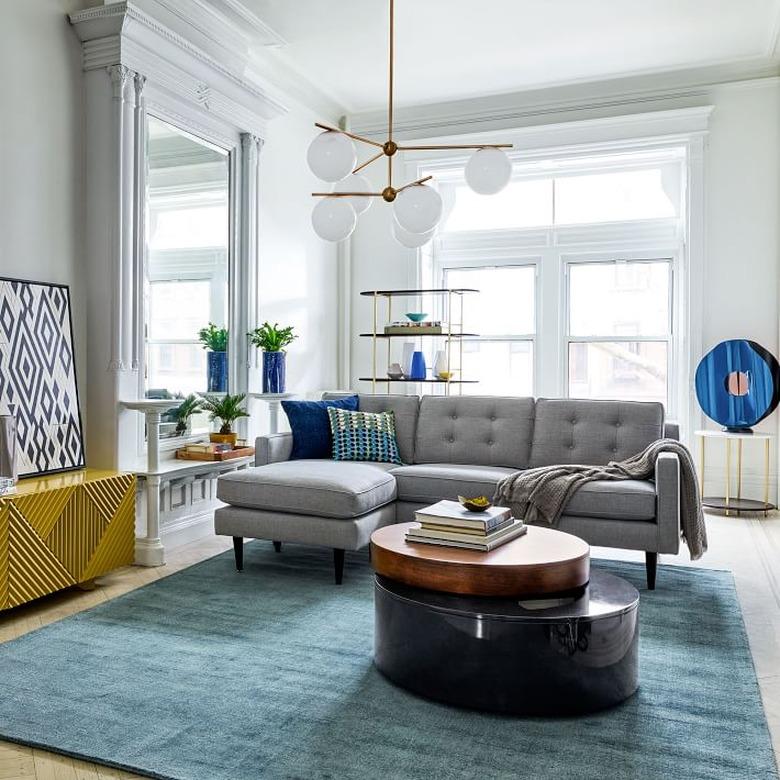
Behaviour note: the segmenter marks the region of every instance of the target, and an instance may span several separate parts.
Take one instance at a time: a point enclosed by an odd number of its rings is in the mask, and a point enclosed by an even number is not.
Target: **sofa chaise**
[[[394,411],[399,451],[405,465],[325,460],[290,460],[292,433],[261,436],[256,440],[256,467],[223,475],[218,480],[217,497],[226,504],[215,512],[215,533],[233,537],[237,569],[243,568],[243,538],[272,540],[278,552],[285,541],[333,548],[336,584],[342,581],[345,550],[358,550],[368,545],[372,532],[383,525],[413,520],[415,510],[442,499],[456,499],[458,495],[493,495],[499,479],[519,469],[555,464],[602,464],[632,456],[660,437],[679,438],[676,424],[665,423],[663,406],[656,403],[510,397],[359,395],[359,409],[366,412]],[[658,458],[654,481],[596,481],[582,487],[572,497],[557,527],[594,545],[645,551],[648,588],[654,589],[658,553],[678,553],[680,541],[680,485],[678,456],[665,452]],[[346,394],[325,394],[325,398],[342,397]]]

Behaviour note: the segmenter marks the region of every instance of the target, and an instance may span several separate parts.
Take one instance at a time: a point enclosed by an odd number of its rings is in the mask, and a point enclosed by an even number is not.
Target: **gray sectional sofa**
[[[292,433],[258,437],[256,444],[256,467],[220,476],[217,497],[227,504],[215,512],[215,533],[233,537],[237,568],[243,567],[243,538],[272,540],[279,552],[282,541],[333,547],[337,585],[342,579],[344,551],[365,548],[375,528],[413,519],[415,510],[444,498],[454,499],[459,495],[492,495],[499,480],[516,470],[552,464],[604,464],[633,455],[658,438],[678,436],[677,426],[664,421],[664,407],[655,403],[499,397],[448,396],[359,395],[359,409],[370,412],[393,410],[402,465],[324,460],[290,460]],[[677,553],[680,541],[679,462],[675,454],[663,453],[657,461],[655,481],[592,482],[572,496],[558,527],[595,545],[646,551],[648,587],[654,588],[658,553]]]

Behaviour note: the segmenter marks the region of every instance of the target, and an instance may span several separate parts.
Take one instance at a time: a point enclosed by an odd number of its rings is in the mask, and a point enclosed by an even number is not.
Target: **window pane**
[[[666,262],[603,262],[605,263],[569,264],[569,321],[570,335],[581,337],[594,336],[666,336],[669,330],[670,264]]]
[[[446,203],[454,198],[452,209],[439,229],[443,231],[464,231],[521,228],[547,226],[551,225],[553,220],[553,196],[552,179],[535,179],[510,182],[505,189],[496,195],[486,196],[478,194],[465,185],[442,185],[442,195]]]
[[[166,391],[175,397],[180,395],[184,396],[194,392],[203,393],[206,389],[206,353],[198,344],[149,344],[147,350],[147,397],[168,397],[161,394],[161,391]]]
[[[569,344],[569,396],[575,398],[612,399],[667,402],[667,342],[578,342]]]
[[[463,379],[479,379],[479,384],[463,385],[463,393],[474,395],[498,395],[529,396],[533,395],[533,341],[489,341],[465,340],[463,347]]]
[[[678,212],[676,192],[679,188],[679,170],[675,165],[668,168],[662,168],[561,177],[555,179],[555,225],[676,217]]]
[[[210,281],[205,281],[176,281],[151,283],[149,307],[149,337],[156,340],[165,339],[182,339],[197,340],[199,331],[204,325],[204,313],[210,310]]]
[[[452,288],[471,288],[479,290],[480,294],[468,295],[463,297],[464,331],[484,336],[499,335],[530,335],[535,333],[535,268],[531,266],[508,266],[471,269],[447,269],[445,276],[445,285]],[[456,322],[459,315],[459,304],[456,298],[453,302],[453,318]]]

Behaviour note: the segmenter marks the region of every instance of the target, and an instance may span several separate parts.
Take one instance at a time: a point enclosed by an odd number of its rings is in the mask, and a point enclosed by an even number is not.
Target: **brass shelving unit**
[[[370,377],[360,377],[359,381],[372,382],[372,392],[376,393],[377,383],[386,383],[388,394],[393,383],[417,383],[445,385],[445,394],[450,395],[451,386],[456,386],[460,394],[463,384],[476,384],[478,380],[466,379],[462,377],[463,354],[463,338],[474,337],[479,334],[463,332],[464,297],[480,291],[470,288],[432,288],[430,289],[410,289],[362,291],[359,295],[372,298],[373,308],[373,327],[371,333],[361,333],[360,337],[372,339],[372,372]],[[394,339],[414,340],[419,339],[444,339],[446,344],[447,370],[453,377],[446,381],[435,377],[422,380],[406,378],[391,378],[387,376],[378,376],[377,368],[379,341],[386,341],[386,366],[391,364],[391,347]],[[380,302],[384,300],[386,304],[386,324],[392,323],[393,311],[393,300],[397,298],[435,296],[442,301],[441,310],[442,323],[446,322],[447,331],[443,333],[408,333],[386,334],[383,327],[380,333]],[[453,358],[453,348],[457,344],[457,366]],[[453,315],[457,315],[457,321],[453,321]]]

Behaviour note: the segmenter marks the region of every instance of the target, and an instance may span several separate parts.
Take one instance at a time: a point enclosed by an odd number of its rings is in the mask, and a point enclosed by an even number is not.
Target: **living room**
[[[0,666],[0,778],[519,777],[776,779],[780,740],[780,526],[778,515],[780,208],[780,0],[639,3],[428,0],[127,0],[6,0],[0,38],[5,67],[0,140]]]

